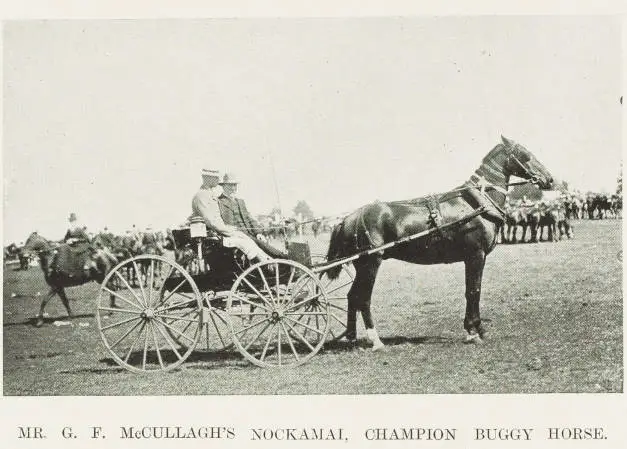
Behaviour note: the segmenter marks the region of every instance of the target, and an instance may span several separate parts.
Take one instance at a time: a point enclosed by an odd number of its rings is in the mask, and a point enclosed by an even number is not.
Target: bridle
[[[519,160],[514,153],[515,150],[519,148],[519,145],[516,143],[508,149],[508,159],[512,159],[523,171],[529,178],[522,181],[507,184],[507,187],[519,185],[530,184],[539,184],[539,178],[528,169],[527,165]]]

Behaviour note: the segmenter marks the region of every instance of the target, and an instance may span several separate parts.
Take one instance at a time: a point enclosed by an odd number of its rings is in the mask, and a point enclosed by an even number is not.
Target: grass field
[[[166,395],[207,394],[332,394],[379,393],[537,393],[560,392],[619,392],[623,391],[622,282],[621,220],[597,221],[575,221],[575,239],[552,243],[499,245],[488,258],[484,277],[481,311],[488,333],[485,345],[465,345],[462,323],[465,308],[463,264],[422,266],[387,260],[382,266],[373,296],[373,311],[379,332],[388,349],[384,352],[371,352],[365,339],[353,346],[334,344],[319,353],[307,365],[285,370],[254,368],[236,352],[218,353],[199,349],[177,370],[168,373],[134,374],[117,367],[103,346],[94,320],[95,298],[99,287],[95,284],[67,289],[76,316],[68,326],[55,326],[52,321],[68,319],[58,297],[48,304],[49,319],[42,329],[33,327],[41,295],[47,291],[40,269],[17,271],[5,267],[3,288],[4,395]],[[362,324],[359,337],[365,337]]]

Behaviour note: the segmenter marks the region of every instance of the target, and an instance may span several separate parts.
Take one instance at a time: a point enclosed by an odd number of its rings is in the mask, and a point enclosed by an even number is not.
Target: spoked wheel
[[[232,349],[234,345],[230,337],[230,331],[225,310],[224,310],[228,296],[225,294],[218,298],[213,292],[203,292],[203,307],[202,311],[203,317],[203,329],[198,343],[197,348],[209,352],[215,352],[226,351]],[[184,343],[178,339],[180,343]]]
[[[200,337],[203,326],[202,298],[197,286],[191,276],[176,262],[157,255],[144,255],[131,258],[117,265],[104,279],[98,296],[96,318],[102,340],[116,362],[127,369],[136,372],[147,372],[173,370],[186,360],[194,349]],[[115,305],[109,303],[110,295],[115,299]]]
[[[275,260],[256,264],[245,270],[236,280],[231,289],[226,310],[230,327],[232,340],[245,358],[260,367],[295,366],[306,362],[320,350],[326,339],[329,325],[329,303],[323,287],[317,275],[301,264],[288,260]]]
[[[330,310],[330,323],[327,341],[335,341],[339,340],[345,336],[347,332],[347,309],[348,301],[347,296],[355,277],[355,270],[352,264],[346,264],[341,266],[341,271],[337,279],[330,280],[325,271],[318,274],[321,283],[328,299]],[[312,254],[312,262],[316,265],[326,263],[326,256],[322,255]]]

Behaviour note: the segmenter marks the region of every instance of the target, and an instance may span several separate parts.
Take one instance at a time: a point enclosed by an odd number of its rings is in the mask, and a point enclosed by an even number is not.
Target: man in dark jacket
[[[252,217],[247,208],[244,200],[236,197],[238,182],[234,175],[230,173],[226,173],[223,178],[223,181],[219,183],[222,188],[223,192],[219,197],[219,202],[220,212],[225,224],[234,226],[254,238],[258,238],[261,232],[262,228],[256,220]]]
[[[218,200],[221,216],[225,224],[234,226],[254,239],[258,246],[269,255],[276,258],[287,258],[286,254],[265,242],[261,233],[262,227],[250,214],[243,199],[236,197],[238,182],[235,176],[231,173],[226,173],[223,178],[223,181],[219,183],[222,187],[223,193],[219,196]]]

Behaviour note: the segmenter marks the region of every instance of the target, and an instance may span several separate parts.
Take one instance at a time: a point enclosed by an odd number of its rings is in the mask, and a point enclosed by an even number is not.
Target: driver
[[[240,249],[246,256],[250,260],[254,262],[259,261],[263,262],[272,260],[255,242],[251,237],[240,231],[234,226],[225,224],[221,216],[218,201],[218,194],[219,173],[215,170],[202,169],[202,184],[199,190],[194,196],[192,200],[192,215],[204,217],[203,218],[208,228],[223,236],[223,244],[227,247],[234,247]]]
[[[218,198],[218,202],[222,219],[226,224],[234,226],[251,237],[260,248],[268,254],[276,258],[289,258],[289,256],[278,249],[264,242],[264,238],[261,233],[262,229],[261,225],[252,217],[247,208],[244,200],[236,196],[238,185],[236,178],[232,173],[226,173],[223,178],[223,181],[219,183],[222,187],[223,193]]]

